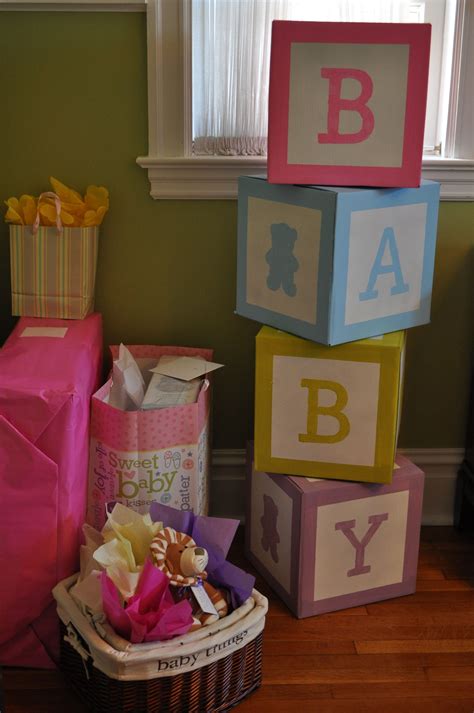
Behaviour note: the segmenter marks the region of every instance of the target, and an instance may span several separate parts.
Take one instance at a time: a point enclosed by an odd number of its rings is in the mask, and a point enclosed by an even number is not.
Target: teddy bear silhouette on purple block
[[[279,559],[278,554],[277,547],[280,541],[280,537],[277,528],[278,508],[273,499],[269,496],[265,494],[263,496],[264,510],[263,515],[260,520],[263,529],[261,543],[263,548],[267,553],[269,549],[273,562],[278,563]]]

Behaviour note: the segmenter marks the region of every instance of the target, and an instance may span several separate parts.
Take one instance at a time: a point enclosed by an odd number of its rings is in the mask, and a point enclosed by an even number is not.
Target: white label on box
[[[45,337],[64,338],[69,328],[63,327],[26,327],[23,331],[20,336],[23,337]]]
[[[314,589],[314,601],[320,600],[398,583],[403,580],[403,573],[408,512],[409,490],[320,506],[317,510]]]

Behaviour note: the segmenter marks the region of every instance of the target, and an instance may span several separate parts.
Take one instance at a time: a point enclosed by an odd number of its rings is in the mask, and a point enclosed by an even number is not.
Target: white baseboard
[[[425,483],[422,525],[453,525],[454,492],[458,468],[464,456],[464,448],[438,448],[436,449],[400,449],[400,451],[419,466],[425,473]],[[244,521],[245,505],[245,449],[215,449],[212,454],[212,471],[211,508],[214,515],[224,517],[234,517]]]

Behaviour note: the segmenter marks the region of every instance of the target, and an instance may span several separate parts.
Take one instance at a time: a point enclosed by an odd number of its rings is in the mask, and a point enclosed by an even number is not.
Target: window
[[[307,0],[206,0],[148,0],[149,104],[149,156],[137,159],[139,164],[148,169],[153,198],[228,198],[236,196],[236,178],[243,173],[265,172],[266,162],[265,115],[270,38],[269,29],[273,18],[333,20],[424,21],[433,24],[429,91],[425,141],[424,175],[441,181],[443,199],[470,200],[474,199],[473,94],[468,88],[467,68],[474,52],[474,19],[467,0],[353,0],[333,0],[329,3],[315,3]],[[233,75],[228,67],[235,67],[238,57],[244,60]],[[323,19],[321,9],[332,14]]]
[[[447,76],[451,71],[449,50],[454,27],[447,16],[452,14],[454,3],[448,0],[427,0],[420,2],[405,0],[359,0],[348,3],[344,0],[332,0],[330,5],[309,0],[271,0],[252,2],[212,0],[192,0],[192,154],[197,155],[266,155],[267,106],[271,26],[272,19],[306,20],[403,22],[420,23],[426,21],[432,23],[432,36],[429,91],[425,140],[425,153],[440,153],[444,133],[442,124],[437,120],[444,107],[441,100],[446,94],[439,91],[442,68]],[[447,52],[443,54],[443,38],[446,34],[448,40],[446,44]]]

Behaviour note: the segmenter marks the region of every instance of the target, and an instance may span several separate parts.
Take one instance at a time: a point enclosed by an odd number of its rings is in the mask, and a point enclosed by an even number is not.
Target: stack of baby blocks
[[[289,22],[273,23],[270,85],[268,177],[241,177],[239,187],[237,313],[266,324],[257,335],[255,433],[254,452],[248,455],[247,555],[298,617],[414,592],[415,586],[424,473],[396,452],[401,403],[406,329],[429,322],[440,186],[430,181],[420,181],[431,28],[427,25]]]

